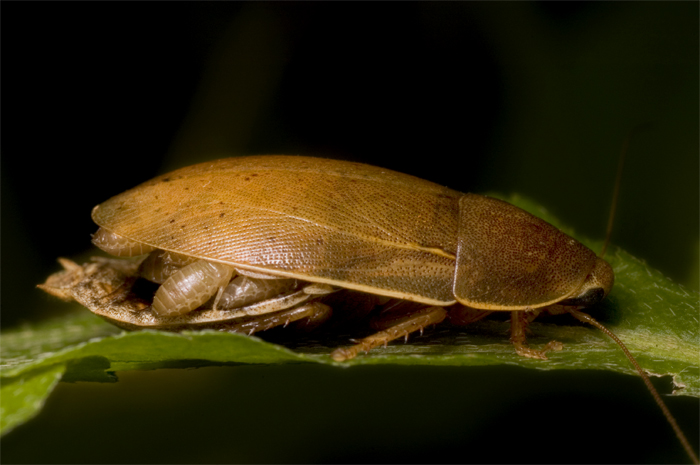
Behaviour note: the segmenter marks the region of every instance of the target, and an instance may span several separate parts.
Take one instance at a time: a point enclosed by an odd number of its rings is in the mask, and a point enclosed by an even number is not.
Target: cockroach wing
[[[289,277],[437,305],[447,305],[455,302],[452,290],[456,244],[458,201],[460,193],[412,176],[357,163],[304,157],[263,156],[224,159],[192,166],[158,177],[108,200],[93,210],[93,221],[106,230],[159,249],[269,274]]]

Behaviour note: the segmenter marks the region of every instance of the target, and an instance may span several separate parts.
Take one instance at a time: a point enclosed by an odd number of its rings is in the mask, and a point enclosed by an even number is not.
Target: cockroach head
[[[614,273],[611,266],[603,259],[597,258],[593,268],[578,291],[572,297],[560,302],[561,305],[581,307],[589,307],[603,300],[608,294],[612,288],[614,283]]]

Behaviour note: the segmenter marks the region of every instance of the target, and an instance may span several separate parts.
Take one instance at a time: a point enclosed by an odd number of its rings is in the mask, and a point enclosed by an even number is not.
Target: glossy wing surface
[[[93,220],[105,229],[158,248],[194,256],[356,289],[431,303],[449,303],[455,301],[452,293],[459,193],[415,177],[357,163],[304,157],[264,156],[225,159],[184,168],[156,178],[98,205],[93,212]]]

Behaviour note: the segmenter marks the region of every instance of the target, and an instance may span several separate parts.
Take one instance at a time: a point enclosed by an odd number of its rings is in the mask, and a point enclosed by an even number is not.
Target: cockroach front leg
[[[538,316],[541,310],[534,310],[532,311],[515,311],[511,312],[511,336],[510,340],[514,346],[517,354],[526,357],[547,360],[546,352],[553,350],[557,351],[563,349],[563,343],[556,341],[551,341],[541,350],[532,349],[527,346],[526,337],[527,325]]]

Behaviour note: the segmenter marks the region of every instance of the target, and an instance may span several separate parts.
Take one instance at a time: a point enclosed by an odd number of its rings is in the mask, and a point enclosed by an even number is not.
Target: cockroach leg
[[[461,326],[465,326],[480,320],[494,312],[491,311],[471,308],[461,305],[456,305],[449,310],[448,317],[450,323]]]
[[[331,353],[331,357],[337,362],[344,361],[354,358],[360,352],[366,352],[373,348],[387,343],[392,340],[402,337],[431,325],[437,324],[443,321],[447,315],[447,311],[441,307],[427,307],[419,310],[409,315],[394,325],[386,329],[361,340],[354,346],[336,349]]]
[[[291,323],[303,320],[314,326],[320,324],[325,321],[331,316],[332,310],[329,306],[319,302],[313,302],[301,305],[277,312],[259,315],[253,318],[246,319],[245,321],[228,323],[218,328],[224,331],[240,333],[244,333],[249,335],[259,331],[264,331],[277,326],[286,326]]]
[[[537,311],[513,311],[511,314],[511,336],[510,340],[514,347],[517,354],[526,357],[547,360],[546,352],[553,350],[557,351],[563,349],[563,343],[553,340],[546,344],[544,348],[540,350],[532,349],[527,346],[526,337],[527,325],[541,312]]]

